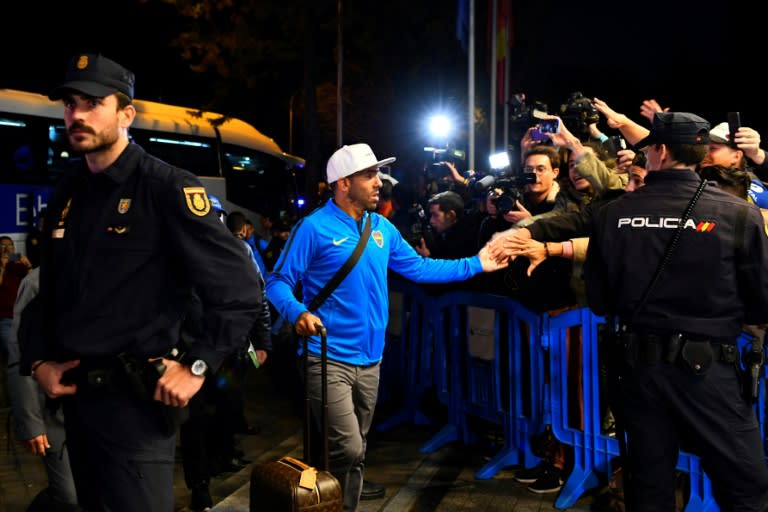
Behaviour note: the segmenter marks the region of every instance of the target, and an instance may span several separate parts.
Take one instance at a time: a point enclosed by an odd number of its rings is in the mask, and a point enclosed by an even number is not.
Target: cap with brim
[[[379,171],[379,178],[383,181],[389,181],[392,185],[393,186],[398,185],[399,181],[389,174]]]
[[[729,127],[727,122],[722,122],[710,130],[709,135],[709,139],[711,143],[724,144],[729,144]]]
[[[227,215],[227,213],[222,204],[220,199],[216,196],[212,195],[209,195],[209,201],[213,210],[219,213],[224,213],[222,214]]]
[[[372,150],[368,144],[360,143],[361,144],[346,145],[338,149],[330,158],[327,165],[327,180],[329,184],[333,183],[341,179],[366,169],[374,168],[378,169],[382,166],[387,165],[395,161],[396,157],[391,157],[381,160],[377,160]]]
[[[82,54],[71,59],[66,70],[64,82],[49,93],[49,99],[54,100],[61,99],[67,94],[73,91],[94,97],[104,97],[117,92],[123,93],[133,100],[135,79],[134,74],[117,63],[105,57],[95,54]]]
[[[654,117],[650,134],[633,146],[638,150],[653,144],[707,144],[709,140],[709,133],[710,125],[708,121],[694,114],[685,112],[656,112]]]
[[[764,183],[760,180],[754,177],[751,182],[748,194],[752,201],[760,207],[764,209],[768,208],[768,189]]]

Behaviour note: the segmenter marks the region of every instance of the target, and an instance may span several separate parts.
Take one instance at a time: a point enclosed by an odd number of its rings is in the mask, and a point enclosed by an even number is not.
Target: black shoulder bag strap
[[[677,246],[684,226],[690,217],[694,207],[707,184],[706,180],[702,180],[686,208],[677,229],[670,240],[651,280],[642,295],[639,303],[631,315],[630,323],[634,322],[638,313],[645,305],[650,295]],[[616,436],[619,446],[619,451],[622,462],[622,476],[624,483],[625,501],[626,511],[632,511],[630,496],[632,475],[627,464],[627,445],[625,436],[624,415],[621,405],[621,399],[614,397],[612,406],[614,413]],[[612,372],[612,379],[615,386],[614,391],[618,392],[622,385],[621,371],[621,364],[614,364]],[[623,357],[619,358],[618,354],[613,354],[617,361],[623,361]]]
[[[371,219],[372,215],[368,214],[365,226],[358,242],[353,252],[344,264],[317,294],[310,303],[308,307],[308,311],[314,311],[319,308],[322,304],[330,295],[334,290],[343,280],[355,265],[366,246],[371,232]]]
[[[638,305],[633,312],[630,323],[632,324],[638,312],[644,307],[649,297],[651,292],[656,285],[666,265],[670,259],[677,246],[680,237],[685,224],[690,218],[693,209],[707,184],[707,180],[702,180],[686,208],[681,219],[678,227],[668,244],[665,252],[658,264],[655,272],[650,282],[644,292]]]

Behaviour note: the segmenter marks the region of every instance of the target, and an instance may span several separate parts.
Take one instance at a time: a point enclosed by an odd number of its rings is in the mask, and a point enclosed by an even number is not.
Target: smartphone
[[[614,135],[616,136],[611,136],[604,142],[604,146],[612,156],[616,157],[619,151],[627,149],[626,141],[619,135]]]
[[[727,120],[729,128],[729,143],[733,146],[735,146],[734,138],[737,131],[741,126],[740,116],[740,112],[727,112]]]
[[[538,126],[540,132],[545,133],[559,133],[560,127],[559,119],[546,119],[539,121]]]
[[[548,138],[542,131],[539,127],[538,127],[531,130],[530,135],[531,139],[536,141],[543,142],[550,140]]]

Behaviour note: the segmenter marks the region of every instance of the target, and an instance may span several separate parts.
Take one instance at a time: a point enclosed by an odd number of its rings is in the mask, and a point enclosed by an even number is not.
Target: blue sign
[[[9,184],[0,184],[0,232],[5,234],[22,233],[26,234],[31,226],[35,223],[39,211],[47,206],[48,200],[53,187],[49,185]]]

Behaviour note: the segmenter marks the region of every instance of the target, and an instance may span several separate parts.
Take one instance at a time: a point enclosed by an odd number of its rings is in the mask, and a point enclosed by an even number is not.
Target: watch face
[[[197,360],[192,363],[191,369],[192,373],[197,376],[203,376],[207,369],[207,364],[202,360]]]

